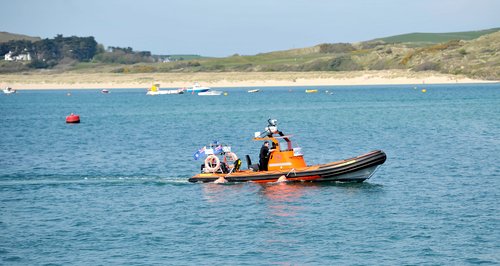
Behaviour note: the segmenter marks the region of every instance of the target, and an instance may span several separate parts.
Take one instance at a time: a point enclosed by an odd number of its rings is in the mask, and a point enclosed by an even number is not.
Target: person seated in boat
[[[221,162],[220,164],[220,168],[219,168],[218,172],[224,173],[228,173],[231,171],[225,162]],[[205,163],[202,163],[200,167],[200,172],[203,173],[208,172],[206,171],[205,170]],[[241,159],[239,163],[241,164]],[[239,165],[238,168],[239,170]]]
[[[273,152],[275,147],[273,142],[273,149],[269,149],[269,142],[267,141],[266,140],[261,148],[259,156],[259,170],[262,171],[267,171],[268,169],[269,156],[271,152]]]

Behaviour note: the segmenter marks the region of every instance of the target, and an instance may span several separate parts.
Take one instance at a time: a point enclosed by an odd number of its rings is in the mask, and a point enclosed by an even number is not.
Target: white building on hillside
[[[4,60],[7,61],[31,61],[31,57],[30,53],[28,53],[25,49],[25,53],[20,54],[16,55],[12,55],[15,54],[11,51],[4,55]]]

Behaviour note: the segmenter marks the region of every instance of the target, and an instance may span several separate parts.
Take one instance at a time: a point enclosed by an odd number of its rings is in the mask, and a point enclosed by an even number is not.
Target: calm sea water
[[[147,98],[144,90],[112,90],[107,96],[97,90],[65,91],[23,91],[13,96],[0,96],[0,264],[9,265],[131,265],[270,265],[429,265],[500,264],[500,84],[488,85],[425,85],[426,93],[421,92],[422,86],[321,87],[319,94],[304,94],[304,88],[262,88],[263,93],[249,94],[243,89],[230,90],[227,97],[201,97],[194,95],[167,95]],[[240,158],[249,153],[255,161],[261,144],[251,141],[254,132],[262,130],[270,117],[278,119],[281,131],[294,135],[294,140],[302,149],[309,164],[324,163],[358,155],[374,149],[383,149],[389,158],[370,180],[362,184],[310,183],[261,185],[250,183],[224,185],[187,183],[187,179],[198,171],[200,162],[192,160],[194,151],[215,139],[231,145]],[[65,116],[72,112],[81,115],[82,124],[65,124]],[[334,91],[333,95],[325,94],[324,90]]]

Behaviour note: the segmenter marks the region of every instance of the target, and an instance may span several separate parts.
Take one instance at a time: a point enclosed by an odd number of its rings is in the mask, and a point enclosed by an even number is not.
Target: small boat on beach
[[[4,94],[10,94],[17,93],[17,92],[16,90],[11,88],[12,87],[6,87],[6,88],[2,90]]]
[[[307,89],[306,88],[305,93],[316,93],[319,91],[316,89]]]
[[[198,82],[197,82],[190,88],[186,89],[186,92],[195,94],[193,93],[205,92],[210,90],[210,87],[204,87],[200,86]]]
[[[293,182],[301,181],[320,182],[328,181],[349,182],[362,182],[369,178],[374,174],[378,167],[386,161],[386,154],[380,150],[376,150],[354,157],[324,164],[311,165],[307,165],[303,157],[301,148],[292,146],[291,135],[286,135],[277,129],[277,120],[268,119],[268,125],[263,132],[256,132],[253,140],[271,142],[273,146],[269,151],[267,169],[259,164],[253,164],[249,155],[245,156],[247,163],[247,169],[241,170],[241,159],[234,153],[222,146],[218,145],[214,145],[215,149],[204,147],[196,152],[194,156],[195,160],[199,159],[202,155],[207,157],[201,167],[201,172],[188,179],[189,182],[213,182],[217,183],[234,182],[255,182],[259,183],[280,182],[284,181]],[[217,149],[219,152],[212,152]],[[217,155],[222,156],[221,160]]]
[[[249,90],[246,92],[251,93],[256,93],[260,92],[260,89],[251,89],[253,90]]]
[[[153,84],[151,88],[149,88],[146,94],[147,95],[152,95],[150,96],[159,95],[163,95],[178,94],[182,94],[184,93],[184,89],[165,90],[160,90],[160,85],[158,84]]]
[[[198,95],[201,96],[219,96],[223,94],[224,93],[223,91],[210,90],[203,92],[199,92]]]

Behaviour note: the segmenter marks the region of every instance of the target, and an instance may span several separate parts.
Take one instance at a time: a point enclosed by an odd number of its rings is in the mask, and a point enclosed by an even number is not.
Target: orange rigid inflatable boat
[[[204,163],[201,168],[201,173],[189,178],[189,182],[215,182],[219,183],[232,182],[255,182],[262,183],[284,181],[310,181],[314,182],[325,181],[354,182],[362,182],[371,177],[379,166],[385,162],[386,158],[386,154],[381,150],[377,150],[355,157],[339,161],[316,165],[308,166],[305,161],[300,148],[293,148],[291,137],[283,134],[282,132],[277,130],[276,120],[268,119],[269,124],[262,133],[256,132],[253,140],[271,142],[273,145],[269,155],[268,170],[259,171],[259,165],[251,162],[250,157],[246,154],[247,165],[247,169],[240,170],[241,160],[226,147],[220,149],[223,159],[221,160],[212,152],[207,153],[208,155]]]

